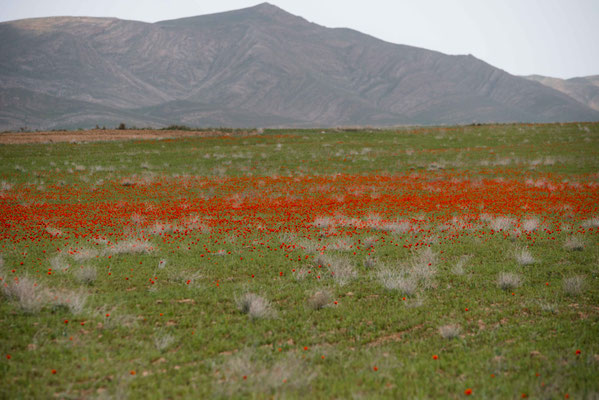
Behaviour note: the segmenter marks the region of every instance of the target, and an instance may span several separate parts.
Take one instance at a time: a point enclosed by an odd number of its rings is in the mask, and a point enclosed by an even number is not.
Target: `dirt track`
[[[62,131],[40,132],[26,132],[0,133],[0,144],[18,144],[41,143],[66,142],[84,142],[107,141],[132,140],[155,140],[171,138],[199,137],[222,136],[247,136],[255,134],[255,132],[234,132],[236,133],[213,131],[181,131],[159,130],[88,130],[84,131]]]

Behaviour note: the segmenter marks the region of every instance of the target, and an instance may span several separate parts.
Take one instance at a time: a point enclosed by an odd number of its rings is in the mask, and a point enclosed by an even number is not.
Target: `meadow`
[[[397,130],[269,130],[243,135],[102,141],[0,145],[0,398],[31,398],[315,398],[556,398],[586,399],[599,397],[599,124],[507,125],[402,128]]]

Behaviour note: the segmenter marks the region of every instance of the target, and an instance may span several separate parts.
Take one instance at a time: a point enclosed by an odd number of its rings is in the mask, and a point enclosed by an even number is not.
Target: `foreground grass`
[[[599,124],[426,128],[388,132],[274,131],[256,136],[81,144],[13,145],[0,147],[0,203],[3,300],[0,304],[0,394],[6,398],[117,398],[267,398],[458,398],[470,394],[484,398],[592,398],[599,395],[599,239],[599,156]]]

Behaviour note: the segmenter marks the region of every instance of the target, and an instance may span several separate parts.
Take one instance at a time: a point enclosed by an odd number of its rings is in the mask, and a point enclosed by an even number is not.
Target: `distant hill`
[[[537,75],[532,75],[530,76],[526,76],[527,79],[539,82],[545,85],[568,95],[569,96],[595,110],[599,111],[599,75],[573,78],[567,80]]]
[[[64,17],[20,20],[0,23],[0,130],[20,128],[84,128],[99,125],[114,126],[121,122],[131,125],[156,127],[174,124],[197,126],[264,127],[275,126],[384,126],[404,124],[451,124],[479,122],[539,122],[599,120],[599,113],[562,92],[533,81],[511,75],[471,56],[452,56],[411,46],[392,44],[352,30],[324,28],[266,3],[254,7],[228,12],[149,24],[108,18]]]

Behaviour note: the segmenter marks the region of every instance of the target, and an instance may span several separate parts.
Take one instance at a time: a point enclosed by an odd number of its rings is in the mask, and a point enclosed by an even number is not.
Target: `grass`
[[[512,290],[518,288],[520,285],[522,280],[519,275],[514,273],[508,272],[501,272],[498,276],[497,280],[497,284],[501,289],[506,290]]]
[[[407,128],[392,131],[268,130],[259,135],[90,143],[59,143],[0,146],[0,271],[2,294],[0,305],[0,398],[462,398],[468,388],[480,398],[565,398],[593,398],[599,394],[599,235],[599,124],[558,124]]]
[[[585,281],[583,276],[578,275],[570,277],[563,279],[563,286],[564,292],[568,295],[573,296],[577,296],[581,294],[584,290],[586,285],[585,286]]]

